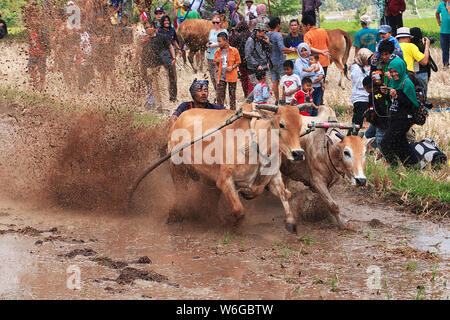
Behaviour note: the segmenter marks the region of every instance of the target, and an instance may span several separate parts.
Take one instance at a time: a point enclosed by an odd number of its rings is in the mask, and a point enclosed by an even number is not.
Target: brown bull
[[[177,221],[186,206],[186,201],[182,199],[183,195],[189,192],[188,187],[190,180],[197,181],[197,188],[202,188],[202,202],[206,199],[211,203],[217,204],[221,192],[229,203],[236,223],[244,217],[244,208],[241,202],[239,194],[248,200],[260,195],[268,185],[271,192],[280,198],[285,211],[286,223],[286,229],[291,232],[295,231],[296,222],[289,205],[290,192],[285,188],[279,168],[282,154],[289,160],[302,160],[304,153],[300,146],[300,140],[299,133],[303,124],[297,108],[289,106],[281,106],[270,111],[264,110],[254,111],[256,117],[251,119],[241,118],[208,138],[195,143],[171,159],[170,166],[171,175],[177,192],[174,206],[169,213],[169,221]],[[170,130],[168,148],[170,152],[179,145],[212,129],[226,122],[235,112],[230,110],[217,110],[191,109],[182,113]],[[197,203],[198,208],[202,203]]]
[[[328,36],[330,41],[329,52],[331,56],[331,63],[335,63],[337,67],[341,72],[341,78],[340,76],[339,86],[343,87],[342,86],[343,75],[348,79],[347,70],[348,72],[347,63],[352,45],[352,40],[348,33],[340,29],[336,29],[332,30],[327,30]]]
[[[205,57],[205,53],[207,48],[206,46],[209,41],[209,32],[213,29],[213,25],[210,20],[200,19],[189,19],[182,22],[177,29],[177,33],[179,40],[181,46],[185,45],[189,50],[188,58],[191,65],[195,73],[197,73],[197,70],[194,65],[194,56],[197,52],[201,56],[197,59],[200,60],[199,64],[200,70],[203,70],[203,65]],[[222,22],[220,27],[223,29],[228,29],[228,23],[226,20],[224,15],[220,16]],[[183,57],[185,64],[186,62],[186,58],[185,54],[186,48],[184,48]]]
[[[331,138],[332,134],[327,135],[325,129],[317,129],[301,138],[301,146],[305,151],[306,161],[293,163],[283,160],[280,170],[285,176],[296,181],[300,181],[317,193],[326,205],[329,211],[334,215],[340,228],[346,228],[346,224],[344,220],[341,216],[339,207],[331,195],[329,190],[340,178],[345,176],[350,179],[352,185],[365,186],[367,181],[364,173],[366,146],[374,139],[368,139],[365,144],[360,136],[343,136],[338,134],[340,141],[335,143],[335,137]],[[326,121],[330,118],[335,119],[335,113],[330,107],[321,106],[317,117],[303,117],[303,122],[305,123],[314,121],[316,123]]]

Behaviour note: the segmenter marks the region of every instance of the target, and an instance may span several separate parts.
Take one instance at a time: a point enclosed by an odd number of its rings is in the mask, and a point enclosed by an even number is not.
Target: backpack
[[[438,147],[435,141],[429,138],[425,138],[425,139],[419,142],[410,143],[414,150],[414,152],[419,160],[421,168],[422,170],[426,165],[428,161],[432,165],[439,163],[447,163],[447,158],[446,154],[441,151]]]
[[[426,121],[427,115],[428,117],[428,112],[425,107],[425,105],[422,100],[418,99],[419,104],[418,106],[414,108],[413,106],[412,111],[412,120],[413,124],[416,124],[422,126]],[[405,81],[408,79],[405,79],[402,84],[402,90],[403,92]],[[416,92],[419,90],[417,86],[415,86],[416,88]],[[412,79],[413,83],[414,85],[414,82]],[[415,76],[414,79],[416,79]]]

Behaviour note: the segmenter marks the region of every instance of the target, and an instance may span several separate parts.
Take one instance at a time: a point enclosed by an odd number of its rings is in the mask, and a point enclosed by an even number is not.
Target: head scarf
[[[308,68],[310,67],[309,62],[309,56],[311,55],[311,51],[309,46],[306,43],[302,42],[304,43],[300,43],[297,49],[300,61],[302,62],[303,67]],[[304,47],[306,49],[308,53],[308,57],[304,58],[301,56],[301,52]]]
[[[373,54],[373,52],[366,48],[361,48],[358,52],[354,59],[354,64],[357,64],[362,67],[369,64],[369,59]]]
[[[195,93],[198,89],[204,87],[202,86],[206,86],[207,89],[208,87],[208,80],[199,80],[195,79],[191,85],[189,89],[189,91],[191,95],[192,98],[194,98]]]
[[[389,87],[390,87],[398,91],[399,90],[403,91],[403,92],[416,107],[418,106],[418,102],[416,94],[414,85],[406,73],[407,68],[406,67],[406,63],[401,58],[397,57],[390,62],[389,66],[389,70],[393,69],[398,72],[399,76],[399,80],[390,79],[389,83]]]
[[[258,15],[258,16],[264,14],[266,14],[267,9],[265,4],[260,4],[256,7],[256,11]]]
[[[230,20],[229,18],[231,26],[236,26],[239,22],[239,16],[237,11],[235,12],[237,4],[233,1],[229,1],[227,4],[227,7],[230,13],[229,12]]]
[[[163,15],[165,16],[161,17],[160,22],[160,27],[163,28],[164,28],[164,24],[165,20],[169,20],[169,29],[171,29],[171,20],[169,16],[167,15]]]

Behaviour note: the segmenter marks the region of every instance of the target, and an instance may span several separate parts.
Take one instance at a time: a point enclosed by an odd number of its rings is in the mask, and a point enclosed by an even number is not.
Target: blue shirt
[[[174,112],[173,115],[175,115],[178,117],[185,111],[193,108],[194,107],[194,103],[192,102],[182,102]],[[204,109],[217,109],[215,110],[225,109],[225,107],[220,105],[214,104],[207,102],[203,108]]]
[[[403,52],[398,41],[395,37],[391,36],[386,40],[393,42],[395,46],[395,48],[394,52],[398,51],[401,55],[402,58],[403,56]],[[377,46],[376,53],[377,57],[380,57],[379,48],[379,44],[380,46],[381,41],[380,41]]]
[[[381,41],[381,38],[379,33],[378,30],[369,28],[364,28],[356,32],[354,39],[354,46],[357,47],[362,48],[366,48],[372,51],[373,52],[375,52],[376,48],[376,44]]]
[[[446,34],[450,34],[450,16],[447,10],[445,1],[444,1],[440,3],[437,9],[437,13],[440,13],[441,19],[441,24],[440,33]],[[448,3],[448,6],[450,6],[450,3]]]
[[[252,93],[254,98],[253,102],[256,103],[266,103],[267,101],[271,96],[270,94],[268,85],[264,83],[260,82],[258,82],[254,88],[253,93]]]
[[[285,61],[285,57],[282,51],[285,48],[283,38],[281,33],[277,32],[271,32],[267,34],[269,39],[272,44],[272,50],[270,56],[271,61],[274,66],[282,65]]]

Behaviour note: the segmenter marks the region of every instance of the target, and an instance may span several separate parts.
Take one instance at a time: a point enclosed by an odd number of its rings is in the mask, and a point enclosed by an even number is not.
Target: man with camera
[[[266,34],[267,30],[266,25],[262,23],[258,23],[255,27],[251,37],[248,38],[245,45],[245,58],[247,62],[247,66],[249,74],[250,80],[255,86],[258,81],[255,74],[257,70],[264,70],[268,74],[270,59],[270,55],[272,51],[272,45],[269,39]]]
[[[424,90],[425,98],[426,98],[427,87],[428,83],[428,74],[424,77],[418,77],[417,74],[419,71],[419,64],[423,66],[427,65],[429,61],[430,53],[429,49],[431,42],[429,38],[424,38],[425,46],[424,53],[421,52],[416,44],[412,43],[411,38],[410,29],[406,27],[402,27],[397,30],[397,38],[399,42],[403,52],[403,57],[405,62],[407,66],[407,70],[416,74],[416,78],[419,78],[422,82],[422,86]]]

